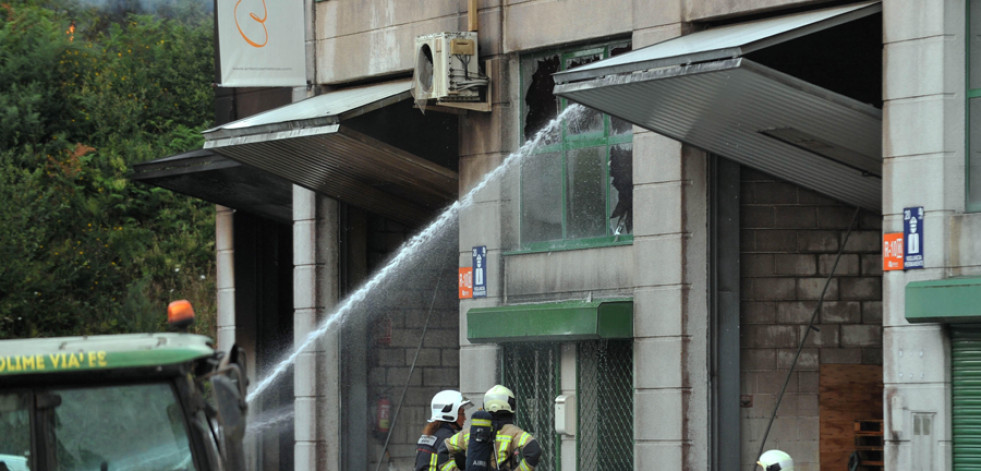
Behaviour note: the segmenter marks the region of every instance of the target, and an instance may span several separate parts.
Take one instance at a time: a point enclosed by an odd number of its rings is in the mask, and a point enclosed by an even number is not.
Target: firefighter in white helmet
[[[471,441],[471,430],[477,435],[477,417],[481,412],[475,413],[474,424],[455,434],[445,441],[439,450],[440,458],[448,457],[439,471],[485,469],[503,471],[533,471],[541,459],[542,449],[537,440],[530,434],[513,423],[516,409],[516,401],[513,392],[505,386],[495,385],[484,394],[483,410],[489,413],[491,430],[494,438],[489,457],[474,457],[472,452],[467,456]],[[484,463],[484,466],[472,466],[476,463]]]
[[[417,452],[414,471],[436,471],[442,463],[438,460],[437,450],[444,440],[460,430],[466,419],[465,409],[472,405],[471,401],[465,399],[459,391],[453,390],[443,390],[434,395],[430,403],[431,415],[417,443]]]
[[[794,471],[794,465],[791,456],[783,451],[774,449],[775,450],[768,450],[761,455],[757,463],[761,466],[763,471]]]

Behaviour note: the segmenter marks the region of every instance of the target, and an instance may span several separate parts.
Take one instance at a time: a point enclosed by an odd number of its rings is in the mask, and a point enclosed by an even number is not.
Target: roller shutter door
[[[960,325],[951,327],[953,415],[952,419],[953,435],[953,467],[954,471],[981,470],[981,325]]]

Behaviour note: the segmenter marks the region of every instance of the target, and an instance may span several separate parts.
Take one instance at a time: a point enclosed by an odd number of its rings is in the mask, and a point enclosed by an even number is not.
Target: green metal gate
[[[952,416],[953,438],[953,467],[954,471],[981,470],[981,326],[972,325],[970,326],[952,326],[951,331],[953,412]]]
[[[502,384],[510,388],[516,396],[516,424],[534,436],[538,441],[543,451],[542,459],[535,471],[556,471],[560,470],[559,445],[554,427],[554,399],[559,393],[559,361],[560,355],[558,343],[512,343],[504,344],[502,349]]]
[[[633,469],[633,392],[632,369],[632,339],[619,339],[582,342],[578,343],[578,404],[579,408],[578,439],[578,470],[627,471]]]

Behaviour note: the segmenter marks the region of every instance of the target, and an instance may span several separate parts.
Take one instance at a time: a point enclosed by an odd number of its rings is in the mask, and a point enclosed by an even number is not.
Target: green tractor
[[[0,471],[107,471],[111,470],[154,471],[240,471],[245,469],[243,446],[246,410],[245,393],[247,384],[240,349],[232,348],[228,355],[216,351],[209,337],[184,333],[151,333],[0,341]],[[168,315],[178,324],[188,322],[188,315],[176,310]]]

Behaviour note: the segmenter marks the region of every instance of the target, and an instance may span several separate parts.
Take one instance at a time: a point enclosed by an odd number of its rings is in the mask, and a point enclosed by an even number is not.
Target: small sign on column
[[[460,267],[459,272],[458,285],[459,299],[469,299],[473,298],[473,290],[472,277],[473,271],[471,267]]]
[[[924,268],[924,226],[923,222],[924,218],[924,211],[922,206],[920,207],[910,207],[904,209],[904,240],[905,244],[904,257],[904,269],[920,269]]]
[[[486,278],[487,271],[486,268],[486,262],[487,250],[486,246],[476,246],[472,248],[473,288],[472,298],[487,297]]]
[[[904,266],[904,244],[903,233],[887,233],[883,235],[883,245],[882,249],[883,259],[883,271],[902,270]]]

